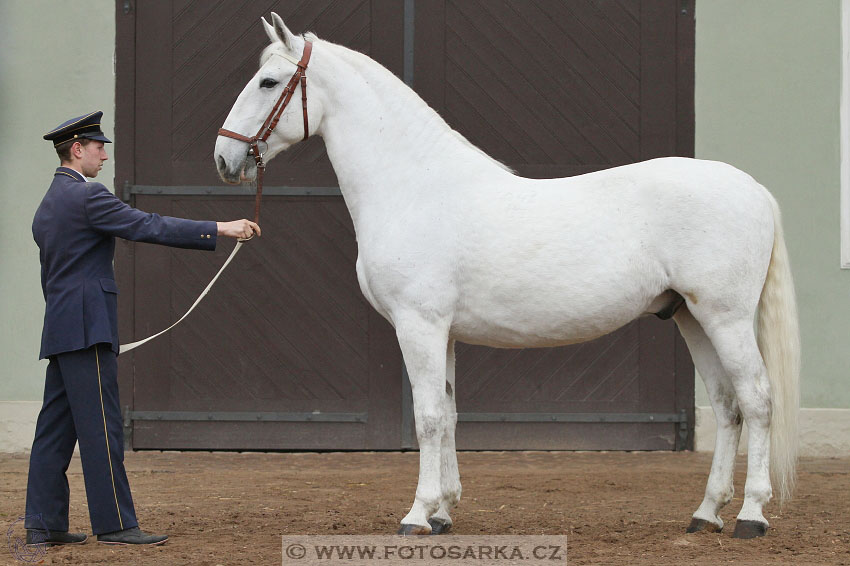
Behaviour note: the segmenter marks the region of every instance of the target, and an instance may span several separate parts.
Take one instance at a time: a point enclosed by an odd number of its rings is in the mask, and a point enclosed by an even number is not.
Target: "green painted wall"
[[[104,132],[112,139],[114,120],[114,84],[115,6],[111,0],[1,0],[0,5],[0,162],[0,168],[4,173],[0,190],[0,348],[0,400],[41,400],[46,362],[38,362],[38,356],[44,303],[40,285],[38,250],[32,238],[31,224],[34,213],[52,179],[58,159],[50,143],[42,139],[42,135],[67,119],[95,110],[104,110]],[[112,189],[114,165],[109,160],[97,178]]]
[[[840,270],[839,207],[839,121],[841,65],[840,0],[696,0],[696,157],[728,162],[751,174],[775,194],[784,213],[784,225],[797,287],[803,343],[802,404],[806,407],[849,408],[850,404],[850,270]],[[697,405],[709,404],[702,384],[697,384]]]

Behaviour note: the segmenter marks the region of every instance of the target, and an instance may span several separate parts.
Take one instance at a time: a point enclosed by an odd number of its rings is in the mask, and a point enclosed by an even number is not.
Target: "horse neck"
[[[433,189],[436,183],[442,186],[456,185],[457,178],[500,170],[498,164],[462,138],[447,125],[444,120],[407,86],[387,70],[367,57],[339,46],[326,44],[328,61],[334,62],[317,69],[317,77],[325,97],[324,115],[319,132],[323,137],[342,192],[357,228],[361,218],[371,214],[393,214],[400,202],[410,202],[416,192]]]

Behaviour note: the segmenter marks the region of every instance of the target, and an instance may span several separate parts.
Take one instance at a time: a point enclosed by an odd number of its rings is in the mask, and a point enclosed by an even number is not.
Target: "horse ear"
[[[266,21],[264,17],[261,17],[264,29],[269,39],[273,43],[280,41],[273,26]]]
[[[289,51],[293,50],[293,42],[294,36],[285,25],[281,17],[276,13],[272,11],[273,30],[277,40],[280,40]],[[266,33],[269,33],[268,28]]]

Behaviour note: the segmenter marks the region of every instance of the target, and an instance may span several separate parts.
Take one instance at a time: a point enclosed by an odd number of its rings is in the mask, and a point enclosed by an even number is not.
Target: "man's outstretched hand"
[[[228,222],[217,222],[217,235],[243,239],[249,239],[255,234],[260,237],[262,229],[255,223],[246,219],[242,219]]]

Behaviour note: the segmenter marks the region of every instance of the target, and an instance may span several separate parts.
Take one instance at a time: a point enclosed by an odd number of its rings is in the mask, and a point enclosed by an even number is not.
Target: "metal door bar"
[[[458,422],[528,422],[532,423],[549,422],[576,423],[674,423],[687,422],[687,417],[684,410],[679,413],[458,413]]]
[[[678,433],[676,439],[675,450],[685,450],[687,445],[689,426],[689,417],[687,409],[680,409],[678,413],[480,413],[466,412],[458,413],[458,422],[511,423],[625,423],[663,423],[678,424]],[[404,427],[402,431],[403,449],[416,449],[414,425],[412,411],[412,399],[405,399],[403,406],[403,421]]]
[[[242,412],[220,411],[131,411],[127,410],[125,414],[125,426],[128,422],[137,421],[199,421],[222,422],[351,422],[366,423],[368,419],[368,413],[334,413],[306,412],[302,413],[292,412]]]
[[[175,186],[139,185],[125,184],[123,197],[126,202],[132,195],[198,196],[253,196],[256,191],[254,187],[224,186]],[[306,187],[271,186],[263,188],[263,194],[270,196],[342,196],[339,187]]]
[[[358,423],[365,424],[368,420],[368,413],[338,413],[260,412],[214,411],[131,411],[125,407],[123,421],[124,445],[127,450],[132,449],[132,434],[134,421],[206,422],[303,422]]]

